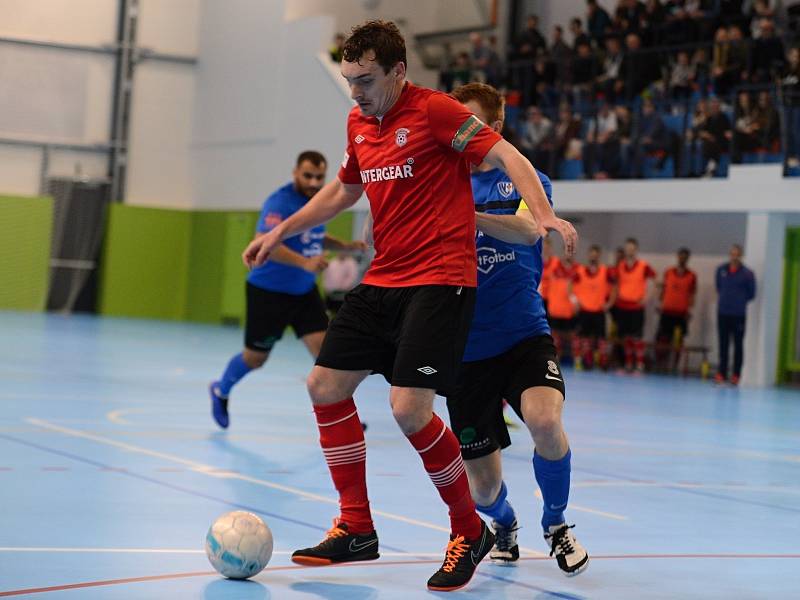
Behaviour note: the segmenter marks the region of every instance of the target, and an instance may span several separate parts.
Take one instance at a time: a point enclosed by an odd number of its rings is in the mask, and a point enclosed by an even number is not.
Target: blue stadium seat
[[[579,159],[569,159],[561,162],[558,171],[558,178],[564,180],[575,180],[580,179],[583,173],[583,161]]]

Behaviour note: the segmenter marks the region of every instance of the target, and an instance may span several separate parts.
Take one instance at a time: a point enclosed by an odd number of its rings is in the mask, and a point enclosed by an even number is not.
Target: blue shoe
[[[224,397],[219,393],[218,382],[214,381],[209,386],[209,392],[211,399],[212,411],[212,415],[217,424],[225,430],[229,424],[229,419],[227,407],[228,403],[228,398]]]

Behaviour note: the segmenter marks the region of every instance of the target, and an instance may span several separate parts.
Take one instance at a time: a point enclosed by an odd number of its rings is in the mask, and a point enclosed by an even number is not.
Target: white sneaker
[[[515,518],[510,527],[504,527],[496,521],[492,521],[492,528],[495,533],[496,538],[494,546],[490,552],[489,557],[492,562],[506,566],[510,566],[519,559],[519,547],[517,541],[518,524]]]
[[[574,576],[585,570],[588,565],[589,560],[589,556],[587,552],[570,531],[575,525],[567,526],[565,523],[560,525],[550,526],[548,532],[544,533],[544,538],[550,547],[550,556],[555,556],[559,567],[567,576]]]

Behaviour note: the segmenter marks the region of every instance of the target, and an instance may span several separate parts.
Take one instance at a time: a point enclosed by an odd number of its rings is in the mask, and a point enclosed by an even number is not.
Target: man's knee
[[[431,420],[433,415],[432,410],[432,397],[429,402],[426,394],[419,392],[412,392],[406,389],[400,389],[394,388],[391,395],[391,406],[393,415],[400,428],[406,435],[410,435],[423,429]]]
[[[257,369],[263,366],[267,360],[270,352],[262,352],[249,349],[245,349],[242,355],[243,360],[250,369]]]
[[[526,424],[534,436],[545,439],[559,436],[562,430],[561,409],[561,402],[560,397],[558,401],[548,400],[534,400],[524,403],[523,408],[523,415]]]
[[[306,381],[307,389],[313,404],[332,404],[344,399],[329,374],[322,370],[313,368]]]

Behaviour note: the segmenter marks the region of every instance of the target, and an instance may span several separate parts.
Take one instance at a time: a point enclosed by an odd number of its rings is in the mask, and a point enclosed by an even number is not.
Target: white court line
[[[119,409],[107,413],[106,418],[110,421],[116,424],[121,425],[131,425],[131,423],[123,418],[121,415],[138,411],[142,413],[142,409]]]
[[[589,481],[585,482],[575,482],[571,483],[571,488],[634,487],[662,487],[686,489],[715,490],[738,492],[766,493],[770,492],[775,493],[800,494],[800,488],[796,487],[740,484],[710,483],[695,483],[660,481],[645,481],[641,482],[631,481]]]
[[[0,547],[0,552],[18,553],[98,553],[121,554],[206,554],[204,549],[174,549],[152,548],[99,548],[45,547]],[[442,553],[418,552],[388,552],[380,551],[381,557],[403,557],[414,556],[439,558]],[[275,550],[272,555],[291,555],[294,551],[285,551]]]
[[[199,473],[219,478],[236,479],[257,485],[281,491],[307,499],[338,506],[339,500],[307,492],[301,489],[276,483],[229,471],[219,469],[215,467],[169,454],[160,452],[68,428],[63,427],[35,418],[26,418],[24,421],[42,428],[51,430],[74,437],[86,439],[132,452],[154,457],[184,465]],[[371,510],[373,514],[389,519],[450,534],[450,529],[432,523],[378,510]],[[546,556],[546,554],[538,551],[520,546],[520,550],[536,556]]]

